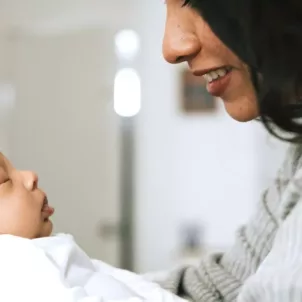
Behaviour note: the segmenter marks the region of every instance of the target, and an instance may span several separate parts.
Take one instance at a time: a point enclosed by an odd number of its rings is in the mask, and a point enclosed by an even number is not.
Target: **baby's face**
[[[52,231],[52,224],[49,218],[53,213],[54,210],[48,206],[47,198],[44,192],[38,188],[38,178],[36,174],[30,171],[22,171],[16,170],[4,155],[0,153],[0,234],[9,234],[30,239],[49,236]]]

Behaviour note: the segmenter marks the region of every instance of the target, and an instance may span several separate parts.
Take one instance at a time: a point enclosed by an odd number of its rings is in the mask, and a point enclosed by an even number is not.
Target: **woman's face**
[[[163,55],[168,62],[173,64],[187,61],[190,69],[195,76],[203,76],[206,80],[209,93],[222,99],[226,109],[230,116],[239,121],[248,121],[258,117],[257,99],[247,66],[229,49],[220,41],[200,15],[199,13],[189,6],[183,6],[184,0],[166,0],[167,12],[166,25],[163,46]]]

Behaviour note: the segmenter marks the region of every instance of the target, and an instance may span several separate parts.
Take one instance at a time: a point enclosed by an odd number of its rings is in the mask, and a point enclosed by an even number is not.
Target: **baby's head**
[[[30,171],[20,171],[14,168],[13,166],[4,155],[0,152],[0,234],[8,234],[31,239],[41,237],[45,237],[50,235],[52,231],[52,224],[49,218],[53,213],[54,210],[48,206],[47,198],[44,192],[38,188],[38,178],[36,174]]]

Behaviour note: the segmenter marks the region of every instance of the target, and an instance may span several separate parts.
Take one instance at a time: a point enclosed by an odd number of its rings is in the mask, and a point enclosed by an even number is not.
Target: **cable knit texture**
[[[247,282],[248,278],[255,275],[259,268],[270,253],[272,249],[278,234],[289,217],[295,210],[301,198],[302,186],[302,145],[290,147],[285,161],[272,185],[263,193],[257,210],[248,224],[238,230],[234,246],[227,253],[213,255],[201,260],[199,265],[195,267],[191,266],[179,268],[171,272],[168,278],[160,284],[165,288],[191,301],[206,302],[237,301],[239,295],[244,284],[253,284]],[[256,293],[257,289],[255,288],[251,291],[244,286],[246,295],[240,298],[240,302],[258,301],[259,297]],[[254,292],[255,300],[247,293]],[[302,224],[302,212],[301,214],[301,226]]]

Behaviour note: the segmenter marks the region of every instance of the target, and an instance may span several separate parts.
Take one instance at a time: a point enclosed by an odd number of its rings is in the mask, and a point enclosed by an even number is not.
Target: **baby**
[[[134,302],[147,301],[152,302],[185,301],[180,298],[160,288],[157,284],[146,281],[139,275],[112,267],[100,261],[90,259],[81,248],[77,245],[72,236],[63,234],[51,237],[52,229],[52,223],[50,219],[55,210],[48,204],[47,196],[38,186],[38,178],[33,172],[16,170],[4,155],[0,153],[0,282],[1,286],[0,293],[0,301],[11,302],[23,301],[40,302],[98,302],[123,301]]]

